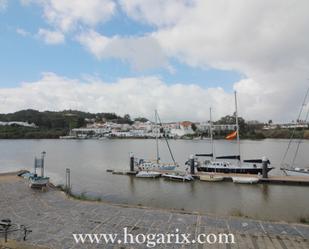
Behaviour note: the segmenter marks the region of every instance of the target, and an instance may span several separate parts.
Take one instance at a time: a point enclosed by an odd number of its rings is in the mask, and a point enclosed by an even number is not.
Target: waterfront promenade
[[[181,213],[169,210],[164,210],[118,205],[113,205],[101,202],[81,201],[67,198],[64,193],[57,190],[50,189],[46,192],[29,189],[25,180],[15,176],[8,175],[0,177],[0,219],[10,218],[14,223],[28,225],[32,231],[27,238],[27,243],[56,249],[81,248],[147,248],[143,245],[88,244],[84,245],[75,244],[71,233],[122,233],[123,228],[127,227],[129,232],[134,235],[142,233],[174,233],[177,227],[182,233],[198,234],[203,233],[235,233],[236,244],[226,244],[200,245],[196,244],[186,245],[158,245],[154,248],[226,248],[251,249],[267,248],[274,249],[309,248],[309,226],[307,225],[259,221],[235,217],[220,217]]]

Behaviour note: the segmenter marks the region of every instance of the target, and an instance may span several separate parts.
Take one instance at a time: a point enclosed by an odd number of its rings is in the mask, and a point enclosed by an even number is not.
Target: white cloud
[[[168,60],[159,44],[157,40],[150,36],[138,37],[121,37],[115,36],[111,38],[103,36],[96,32],[92,30],[81,34],[76,39],[89,50],[93,54],[99,59],[112,58],[116,58],[130,63],[134,70],[144,70],[163,67],[167,68],[171,70]]]
[[[254,113],[260,112],[257,117],[274,115],[278,119],[294,119],[304,90],[308,87],[309,45],[309,17],[308,13],[309,5],[308,0],[263,0],[255,1],[237,0],[233,1],[219,0],[215,1],[209,0],[198,0],[192,1],[176,0],[157,6],[155,0],[144,1],[140,0],[121,0],[124,11],[134,19],[154,25],[158,29],[151,35],[157,39],[164,51],[171,58],[176,58],[180,61],[194,67],[236,70],[250,80],[235,84],[234,88],[247,95],[246,110],[251,110],[253,114],[247,113],[254,119]],[[250,103],[249,98],[255,100]],[[253,89],[257,92],[253,95]],[[165,13],[174,13],[170,15]]]
[[[27,31],[21,28],[17,28],[16,31],[16,33],[20,35],[25,37],[31,35],[30,32]]]
[[[73,0],[37,0],[39,1],[31,0],[23,0],[22,4],[26,4],[33,3],[39,4],[43,7],[44,15],[46,21],[57,29],[60,29],[63,33],[77,28],[79,24],[80,25],[84,25],[92,27],[96,25],[101,22],[108,20],[113,14],[115,9],[115,3],[111,0]]]
[[[129,62],[133,68],[140,70],[156,67],[169,67],[168,58],[176,59],[193,67],[226,69],[239,71],[246,79],[234,84],[234,88],[239,92],[240,106],[240,111],[247,119],[258,119],[289,120],[294,119],[301,103],[301,99],[304,91],[308,87],[309,45],[309,17],[308,13],[309,5],[308,0],[258,0],[254,1],[240,0],[229,1],[223,0],[172,0],[168,1],[158,0],[118,0],[119,5],[129,17],[137,21],[153,25],[157,30],[151,34],[144,34],[144,37],[107,37],[94,31],[96,25],[109,19],[115,11],[115,4],[110,0],[75,1],[37,0],[44,8],[44,15],[49,24],[55,29],[65,33],[74,30],[80,32],[77,40],[99,59],[116,58]],[[229,99],[232,95],[217,89],[212,97],[212,89],[205,89],[195,86],[202,94],[206,91],[209,95],[191,95],[191,103],[196,101],[202,106],[203,101],[207,110],[209,106],[207,100],[200,100],[194,98],[209,98],[214,108],[221,106],[229,114],[230,108],[220,96],[225,96]],[[162,97],[158,103],[173,110],[178,104],[178,98],[170,98]],[[194,112],[192,107],[189,114],[181,102],[185,115],[194,115],[200,117],[198,108]],[[175,86],[169,86],[162,82],[167,91],[181,91]],[[189,89],[182,84],[180,89]],[[144,78],[143,82],[149,82],[149,78]],[[128,79],[121,81],[128,83]],[[134,80],[141,82],[140,78]],[[115,85],[121,84],[116,81]],[[176,101],[173,105],[172,100]],[[222,95],[217,93],[221,91]]]
[[[47,44],[60,44],[65,42],[65,38],[63,34],[61,32],[57,31],[52,31],[44,29],[39,29],[38,34],[37,34],[39,38],[43,39]]]
[[[0,99],[3,100],[0,106],[0,112],[13,112],[21,109],[32,108],[42,110],[52,110],[75,109],[94,112],[115,112],[122,115],[128,113],[134,116],[145,116],[151,119],[154,109],[158,108],[161,118],[165,120],[181,120],[185,119],[198,120],[205,120],[209,117],[208,108],[212,103],[216,112],[216,116],[233,112],[233,96],[225,92],[220,88],[204,89],[196,85],[187,85],[181,84],[169,85],[165,83],[157,77],[146,77],[121,79],[113,83],[107,83],[100,80],[101,79],[83,80],[71,79],[59,76],[53,73],[45,73],[39,81],[26,83],[14,88],[4,88],[0,89]]]
[[[0,13],[6,10],[7,9],[8,1],[6,0],[0,0]]]
[[[162,26],[166,26],[173,25],[179,22],[183,17],[183,15],[187,13],[188,9],[192,8],[195,4],[196,0],[168,0],[170,1],[162,0],[119,0],[120,5],[125,12],[132,18],[138,21],[141,21],[153,25],[161,27]]]
[[[139,116],[152,117],[154,109],[158,109],[161,117],[166,121],[181,120],[204,121],[209,118],[209,107],[213,108],[214,120],[228,114],[232,115],[234,111],[234,94],[219,87],[215,88],[206,88],[193,84],[168,84],[157,77],[141,77],[120,79],[115,82],[105,82],[98,78],[78,79],[71,79],[52,73],[44,73],[39,81],[23,83],[16,88],[0,88],[0,113],[12,112],[23,109],[30,108],[41,110],[55,110],[74,109],[92,112],[115,112],[121,115],[128,113],[135,117]],[[296,92],[279,95],[267,89],[262,88],[260,84],[251,79],[244,79],[234,84],[234,86],[238,93],[239,107],[239,114],[247,120],[257,120],[266,121],[270,119],[277,121],[290,121],[295,119],[301,103],[304,92],[296,94]],[[294,95],[296,99],[289,98]]]

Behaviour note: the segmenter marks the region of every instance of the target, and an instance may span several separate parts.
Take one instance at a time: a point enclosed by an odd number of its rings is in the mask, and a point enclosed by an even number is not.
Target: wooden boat
[[[223,181],[224,177],[219,175],[208,174],[206,175],[200,175],[199,179],[202,181],[215,182]]]
[[[161,173],[153,171],[141,171],[137,173],[136,176],[136,177],[141,178],[156,178],[161,176]]]
[[[254,177],[232,177],[232,179],[234,183],[247,184],[253,184],[258,183],[259,179],[260,178]]]
[[[185,181],[190,181],[194,180],[193,176],[189,174],[186,174],[182,175],[177,173],[173,173],[171,174],[163,174],[162,177],[163,177],[170,180],[180,181],[187,182]]]

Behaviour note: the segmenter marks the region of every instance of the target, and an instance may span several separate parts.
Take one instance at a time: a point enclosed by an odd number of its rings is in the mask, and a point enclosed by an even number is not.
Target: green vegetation
[[[264,124],[257,122],[251,123],[247,123],[241,116],[238,119],[240,134],[241,139],[263,139],[268,138],[279,139],[290,139],[293,133],[293,129],[284,129],[277,127],[276,129],[264,130],[263,128]],[[304,130],[301,128],[297,128],[294,132],[294,139],[304,138],[305,139],[309,139],[309,129]],[[235,116],[230,116],[228,115],[213,123],[222,125],[229,124],[235,124],[236,120]],[[214,131],[215,138],[225,138],[232,131]],[[272,124],[272,120],[268,120],[268,124]]]
[[[148,121],[148,119],[143,117],[137,117],[139,118],[135,118],[134,121],[144,122],[142,123],[144,123]]]
[[[309,217],[300,217],[299,220],[299,222],[305,224],[309,224]]]
[[[44,139],[42,138],[54,139],[64,135],[67,133],[67,129],[54,129],[38,128],[34,128],[18,126],[0,126],[0,139]]]
[[[41,139],[45,138],[50,139],[55,139],[68,134],[71,129],[83,127],[87,124],[86,123],[107,121],[122,124],[132,124],[133,122],[129,114],[125,114],[123,117],[119,116],[114,113],[92,113],[73,110],[66,110],[57,112],[46,111],[42,112],[35,110],[30,109],[8,114],[0,114],[0,121],[9,122],[15,121],[33,123],[38,127],[27,127],[16,125],[4,126],[0,126],[0,139]],[[276,138],[289,139],[292,135],[294,129],[282,129],[278,127],[274,129],[263,130],[264,123],[254,122],[247,122],[240,116],[238,120],[240,131],[240,135],[241,139],[255,139]],[[199,131],[197,125],[193,123],[190,128],[196,133],[183,136],[184,139],[192,139],[195,137],[209,137],[208,131],[203,132]],[[227,115],[214,122],[214,125],[234,125],[236,120],[234,115]],[[300,138],[309,139],[309,129],[304,129],[300,128],[295,130],[294,137],[295,139]],[[224,139],[232,130],[221,129],[214,129],[213,131],[215,139]],[[134,121],[146,122],[148,119],[142,117],[134,118]],[[272,124],[272,120],[268,120],[268,124]],[[163,128],[161,128],[161,133],[163,133]]]
[[[48,111],[40,112],[36,110],[29,109],[7,114],[0,114],[0,121],[9,122],[15,121],[33,123],[37,126],[37,128],[27,127],[17,125],[5,126],[0,126],[0,139],[25,139],[30,138],[34,139],[49,138],[58,138],[67,134],[70,129],[77,128],[85,126],[86,122],[85,119],[92,120],[93,122],[98,121],[109,121],[117,123],[126,124],[124,123],[132,124],[132,122],[129,115],[127,113],[123,118],[113,113],[97,113],[93,114],[91,113],[72,110],[67,110],[59,112],[54,112]]]

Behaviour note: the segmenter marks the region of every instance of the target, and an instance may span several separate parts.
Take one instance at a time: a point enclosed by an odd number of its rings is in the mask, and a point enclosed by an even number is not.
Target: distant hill
[[[129,115],[127,114],[123,117],[119,116],[114,113],[92,113],[73,110],[67,110],[56,112],[50,111],[46,111],[42,112],[35,110],[31,109],[27,109],[12,113],[6,114],[0,114],[0,121],[9,122],[15,121],[33,123],[39,128],[24,127],[12,126],[0,126],[0,138],[58,138],[58,137],[66,134],[70,129],[82,127],[86,124],[85,119],[89,119],[111,121],[117,123],[126,123],[131,124],[132,122]]]

